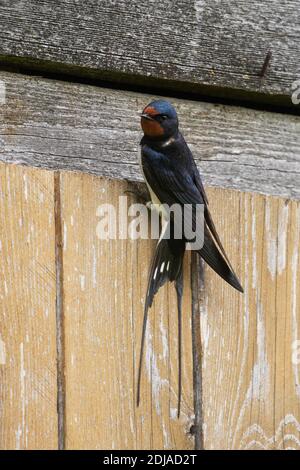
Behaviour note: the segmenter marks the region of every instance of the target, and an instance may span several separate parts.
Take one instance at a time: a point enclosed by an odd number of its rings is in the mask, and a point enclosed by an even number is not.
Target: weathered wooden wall
[[[184,383],[182,415],[179,421],[176,416],[177,394],[177,330],[175,296],[172,286],[160,290],[151,313],[146,343],[146,357],[142,388],[142,402],[139,410],[135,408],[136,374],[144,297],[152,246],[147,240],[100,241],[96,234],[98,205],[104,202],[116,203],[127,187],[126,183],[70,172],[61,173],[59,179],[51,172],[1,164],[1,245],[1,315],[1,448],[56,448],[59,440],[68,449],[89,448],[134,449],[193,448],[193,439],[189,432],[194,416],[193,401],[191,345],[191,298],[188,258],[185,266],[184,331]],[[245,294],[241,296],[218,278],[209,268],[205,268],[200,307],[203,348],[203,431],[205,448],[299,448],[299,368],[292,361],[293,341],[297,340],[300,326],[299,259],[300,206],[298,202],[228,190],[208,189],[211,208],[231,259],[244,284]],[[63,388],[60,392],[63,403],[60,434],[57,430],[56,397],[57,393],[56,338],[58,328],[62,329]],[[55,180],[59,191],[62,240],[62,290],[56,282],[55,251],[55,232],[60,226],[54,216],[54,204],[58,195]],[[62,295],[61,309],[55,322],[56,295]]]
[[[127,0],[76,1],[60,0],[59,2],[30,0],[26,2],[26,9],[22,0],[2,0],[0,6],[0,25],[1,31],[0,58],[4,64],[59,73],[69,73],[74,76],[93,77],[103,80],[153,86],[214,96],[235,97],[284,105],[291,108],[291,84],[300,77],[299,57],[300,47],[298,39],[300,24],[299,5],[297,0],[271,0],[267,2],[242,0],[225,2],[206,0],[167,0],[163,2],[142,0]],[[272,60],[266,77],[262,80],[260,73],[269,49],[273,52]]]
[[[53,169],[72,169],[120,179],[142,180],[139,163],[139,143],[141,136],[139,114],[153,96],[90,86],[0,72],[0,77],[6,88],[6,103],[0,107],[0,160],[9,163],[19,163]],[[300,199],[300,167],[299,158],[300,136],[300,117],[285,114],[257,111],[238,107],[171,99],[178,110],[182,130],[194,153],[197,162],[207,184]]]
[[[193,401],[190,316],[191,302],[189,284],[189,270],[186,269],[185,281],[187,286],[184,301],[185,320],[184,325],[184,357],[185,364],[182,417],[177,421],[177,320],[173,287],[163,290],[153,309],[146,339],[146,358],[143,376],[141,406],[136,409],[136,383],[145,291],[147,284],[148,271],[153,245],[144,240],[138,242],[129,240],[100,241],[95,232],[100,218],[96,215],[98,206],[103,203],[110,203],[118,207],[118,198],[127,188],[126,183],[115,182],[81,174],[66,173],[61,175],[61,194],[63,230],[63,307],[65,339],[66,448],[125,448],[129,449],[150,448],[193,448],[193,440],[189,433],[193,415]]]
[[[246,295],[238,296],[211,273],[206,277],[205,294],[201,309],[202,331],[204,350],[203,378],[205,427],[205,448],[210,449],[273,449],[300,448],[300,375],[299,364],[292,360],[296,342],[299,338],[300,312],[300,261],[299,257],[300,243],[300,207],[299,202],[284,199],[230,191],[224,192],[215,189],[209,191],[211,207],[231,257],[243,280]]]
[[[193,448],[193,439],[189,432],[193,419],[193,398],[190,317],[191,302],[188,261],[186,266],[184,308],[184,352],[183,398],[181,419],[177,419],[177,319],[173,286],[164,290],[160,295],[151,314],[146,341],[146,356],[142,386],[142,400],[140,408],[136,409],[136,378],[145,291],[152,246],[146,241],[100,241],[95,231],[100,218],[95,214],[99,205],[106,202],[118,204],[118,195],[124,195],[127,183],[115,182],[82,174],[62,173],[56,182],[59,186],[55,192],[54,172],[0,164],[1,184],[0,202],[1,292],[0,302],[1,322],[1,378],[0,399],[1,403],[0,448],[19,449],[57,448],[58,443],[68,449],[86,448],[90,449]],[[63,366],[60,370],[62,389],[57,391],[56,340],[57,331],[62,331],[62,351],[58,354]],[[55,261],[55,240],[59,243],[60,237],[54,234],[62,226],[62,258]],[[60,210],[61,224],[54,224],[54,207],[59,190],[60,196]],[[59,261],[62,268],[62,290],[56,281],[56,265]],[[58,434],[56,402],[58,394],[63,405],[59,411],[60,430]],[[58,316],[55,322],[56,296],[62,296]]]
[[[45,1],[0,0],[0,255],[0,448],[185,449],[199,448],[214,449],[276,449],[300,447],[300,371],[295,348],[300,338],[300,246],[300,126],[299,109],[291,100],[294,83],[300,79],[299,54],[299,9],[297,0],[212,2],[208,0],[144,1]],[[244,295],[236,293],[205,266],[199,281],[195,264],[186,259],[184,311],[184,388],[181,420],[176,420],[177,388],[177,324],[173,285],[160,290],[150,315],[140,409],[135,408],[136,373],[146,281],[153,245],[147,241],[101,241],[96,237],[97,207],[101,202],[115,202],[127,187],[127,181],[142,181],[138,160],[140,134],[139,114],[156,92],[168,95],[178,110],[182,130],[194,154],[209,195],[211,211],[227,251],[246,291]],[[203,390],[194,386],[196,366],[193,361],[202,348],[201,375]],[[269,50],[273,52],[264,77],[260,74]],[[189,432],[196,416],[195,436]]]
[[[0,164],[0,171],[0,352],[0,449],[55,448],[58,442],[57,430],[56,389],[57,378],[56,357],[56,330],[55,307],[56,292],[55,271],[55,250],[54,195],[53,173],[43,172]]]

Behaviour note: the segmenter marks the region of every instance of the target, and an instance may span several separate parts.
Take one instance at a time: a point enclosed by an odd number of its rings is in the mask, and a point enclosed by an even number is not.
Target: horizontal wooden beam
[[[139,142],[142,135],[139,122],[139,114],[143,108],[154,96],[126,92],[2,72],[0,78],[5,94],[5,102],[0,107],[0,160],[9,163],[18,163],[42,168],[76,170],[113,178],[137,181],[142,180],[139,164]],[[178,111],[182,130],[193,152],[206,184],[291,198],[300,198],[300,119],[296,116],[250,110],[244,108],[173,99],[173,103]]]
[[[221,2],[212,2],[208,0],[147,1],[143,0],[106,0],[99,2],[80,0],[76,1],[28,0],[25,9],[23,0],[0,2],[0,59],[3,64],[13,64],[37,69],[90,77],[112,81],[140,84],[218,96],[228,96],[292,106],[291,95],[291,84],[300,77],[299,57],[300,53],[299,31],[300,23],[298,0],[274,0],[267,2],[245,0]],[[261,77],[268,51],[272,51],[272,57],[264,77]]]

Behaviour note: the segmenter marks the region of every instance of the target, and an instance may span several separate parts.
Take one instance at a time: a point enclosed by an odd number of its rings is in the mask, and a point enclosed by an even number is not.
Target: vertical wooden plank
[[[0,297],[0,449],[57,449],[56,372],[55,287],[55,238],[54,213],[53,173],[0,164]]]
[[[203,441],[203,385],[203,372],[202,368],[203,364],[203,355],[201,323],[201,307],[203,302],[204,288],[204,275],[203,260],[201,260],[196,252],[192,252],[191,257],[191,279],[192,301],[192,340],[193,362],[193,383],[194,405],[195,416],[193,430],[195,441],[195,450],[204,450]]]
[[[150,319],[147,332],[140,407],[136,409],[136,380],[146,286],[151,253],[154,245],[148,240],[117,240],[103,241],[97,237],[96,230],[99,219],[96,214],[99,204],[109,203],[116,207],[127,186],[123,183],[80,174],[65,174],[61,175],[61,196],[64,240],[63,245],[64,285],[66,410],[66,447],[70,449],[128,449],[193,448],[193,439],[189,434],[193,413],[191,339],[190,317],[191,301],[188,264],[186,264],[183,331],[183,362],[184,366],[182,415],[178,421],[176,414],[177,410],[177,316],[175,291],[173,286],[161,290],[150,313]]]
[[[206,272],[206,293],[202,307],[202,332],[204,352],[203,372],[205,448],[212,449],[268,449],[299,448],[300,415],[299,400],[299,365],[293,361],[293,350],[299,337],[300,308],[299,277],[299,239],[300,219],[299,202],[217,189],[208,190],[211,209],[232,263],[240,275],[245,292],[242,296],[229,287],[207,267]]]

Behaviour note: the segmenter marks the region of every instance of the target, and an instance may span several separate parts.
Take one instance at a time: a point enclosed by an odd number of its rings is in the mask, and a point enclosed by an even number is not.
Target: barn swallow
[[[152,202],[157,209],[163,204],[171,206],[176,203],[183,207],[186,203],[193,207],[199,204],[204,205],[204,242],[202,248],[196,251],[216,273],[238,291],[243,292],[242,287],[229,261],[217,232],[208,208],[208,200],[196,165],[192,154],[183,136],[180,132],[177,114],[173,106],[165,100],[155,100],[146,106],[141,115],[141,125],[144,135],[141,141],[141,165],[145,180],[150,193]],[[172,225],[172,220],[164,220],[164,214],[162,210],[162,233],[157,245],[150,269],[144,311],[144,316],[139,367],[138,374],[137,405],[140,401],[140,384],[143,353],[148,311],[152,305],[155,294],[167,281],[174,281],[177,294],[178,316],[178,354],[179,368],[178,391],[178,417],[180,413],[181,393],[181,326],[183,279],[183,260],[188,240],[184,236],[180,239],[175,239],[172,235],[174,227],[170,230],[171,235],[168,239],[163,237],[167,224]]]

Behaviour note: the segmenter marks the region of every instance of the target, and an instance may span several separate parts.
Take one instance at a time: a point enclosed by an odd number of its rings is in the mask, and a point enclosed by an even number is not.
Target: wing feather
[[[204,204],[205,229],[204,232],[204,245],[198,252],[217,274],[218,274],[227,282],[239,291],[243,292],[242,287],[232,267],[216,229],[208,208],[208,200],[203,187],[199,173],[192,157],[190,166],[181,164],[180,159],[174,162],[164,154],[159,152],[148,151],[144,149],[142,153],[142,160],[143,170],[148,182],[160,201],[169,205],[176,203],[183,205],[190,205],[190,209],[187,210],[185,222],[192,221],[193,226],[188,228],[193,230],[196,227],[195,212],[190,213],[193,209],[193,205],[200,204]]]

